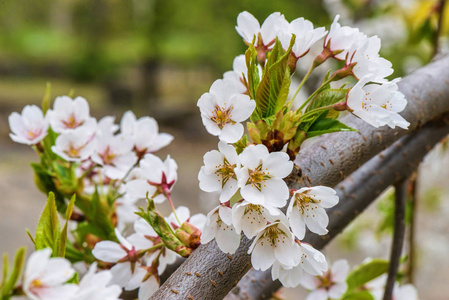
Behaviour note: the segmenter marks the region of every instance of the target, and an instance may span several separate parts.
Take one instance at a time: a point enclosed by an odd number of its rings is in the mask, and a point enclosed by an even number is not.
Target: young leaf
[[[17,250],[17,251],[15,255],[11,272],[8,278],[2,287],[2,292],[8,292],[14,288],[22,272],[24,266],[25,260],[26,247],[22,247]]]
[[[344,131],[358,131],[346,125],[335,119],[326,118],[320,117],[310,126],[308,131],[307,132],[307,138],[309,138],[317,136],[328,133]]]
[[[361,265],[356,268],[357,269],[352,270],[348,276],[346,281],[348,285],[348,290],[347,288],[348,293],[362,287],[363,285],[372,280],[387,272],[388,271],[389,263],[387,260],[381,259],[374,259],[369,262]]]
[[[64,213],[66,210],[66,205],[64,200],[64,196],[58,191],[52,177],[49,173],[47,169],[41,164],[35,163],[31,163],[31,166],[34,171],[34,180],[36,185],[40,191],[46,194],[50,192],[54,195],[56,203],[57,209],[59,212]]]
[[[4,283],[6,282],[8,273],[9,271],[9,266],[8,255],[7,253],[3,253],[3,263],[2,274],[2,278],[0,282],[0,289],[3,290]]]
[[[345,295],[340,299],[342,300],[375,300],[375,299],[372,294],[368,291],[365,290],[365,291],[352,292]]]
[[[89,215],[90,224],[96,228],[97,228],[100,233],[99,237],[103,239],[115,240],[114,227],[111,222],[111,216],[110,218],[111,211],[107,205],[107,204],[101,201],[97,188],[95,191],[92,195],[91,204]]]
[[[288,88],[290,84],[290,73],[288,67],[288,58],[294,43],[295,38],[293,37],[288,50],[285,53],[280,42],[276,40],[275,44],[268,57],[262,78],[256,90],[255,97],[257,114],[262,118],[266,118],[275,115],[283,106],[288,95]]]
[[[60,227],[57,212],[54,193],[50,192],[47,201],[46,205],[42,213],[40,218],[36,229],[35,242],[35,246],[36,250],[38,250],[46,248],[50,248],[54,250],[55,243],[58,238],[59,234],[59,229]],[[57,252],[53,251],[52,255],[56,256]]]
[[[245,54],[245,60],[246,60],[248,79],[247,77],[249,87],[248,90],[249,98],[254,99],[256,91],[256,89],[259,84],[260,79],[259,76],[259,69],[257,65],[257,52],[255,48],[252,44],[250,44],[248,49]]]
[[[41,107],[42,105],[42,110],[44,114],[45,115],[47,111],[50,107],[51,91],[51,85],[48,81],[46,84],[46,88],[44,96],[42,102]]]
[[[345,101],[347,93],[348,93],[348,89],[330,89],[330,88],[324,90],[316,95],[312,100],[306,109],[306,112],[312,111],[312,110],[317,108],[326,106]]]
[[[72,214],[74,204],[76,200],[76,194],[74,194],[71,199],[67,207],[66,216],[66,220],[63,228],[60,234],[59,244],[57,249],[59,253],[58,254],[57,256],[61,257],[65,257],[67,238],[67,231],[68,221],[69,221]]]

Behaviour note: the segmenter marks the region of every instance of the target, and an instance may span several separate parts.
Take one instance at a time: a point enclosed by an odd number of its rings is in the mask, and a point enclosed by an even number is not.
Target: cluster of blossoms
[[[243,12],[238,16],[236,29],[249,48],[246,53],[235,58],[232,71],[226,72],[223,77],[213,83],[208,93],[203,94],[197,102],[206,131],[219,138],[218,150],[212,150],[204,155],[204,164],[199,173],[200,188],[206,192],[219,192],[220,205],[210,212],[201,240],[204,244],[214,239],[223,252],[234,253],[239,246],[241,232],[254,241],[248,251],[254,269],[266,270],[272,266],[272,279],[278,279],[286,286],[295,286],[300,283],[303,273],[322,276],[328,269],[325,257],[311,246],[301,241],[305,238],[306,226],[311,232],[321,235],[327,234],[328,217],[325,209],[335,206],[339,201],[334,189],[322,186],[308,187],[297,190],[289,188],[284,180],[292,171],[294,160],[304,140],[325,133],[353,130],[336,119],[340,111],[347,111],[376,127],[384,125],[407,128],[409,124],[397,113],[404,109],[407,101],[398,90],[397,79],[389,81],[385,78],[393,73],[391,63],[379,55],[380,40],[377,36],[369,37],[355,28],[339,25],[337,15],[328,32],[325,28],[314,28],[310,21],[300,18],[289,23],[281,13],[273,13],[261,25],[249,12]],[[294,99],[312,72],[328,59],[345,62],[343,67],[327,74],[322,83],[298,109],[292,109]],[[307,61],[313,61],[308,72],[303,78],[293,97],[288,100],[291,78],[298,65]],[[331,88],[330,84],[345,78],[352,79],[353,88],[347,88],[346,84],[338,88]],[[311,48],[321,46],[322,51],[318,56],[305,59]],[[336,284],[329,296],[340,292],[344,287]],[[249,118],[247,136],[242,123]]]
[[[54,299],[64,299],[69,300],[73,299],[82,300],[114,300],[119,299],[122,290],[118,285],[114,285],[111,281],[113,276],[110,271],[106,270],[97,272],[97,263],[92,264],[87,272],[78,284],[72,283],[68,283],[72,279],[76,272],[72,267],[69,260],[59,257],[50,257],[52,253],[51,249],[46,248],[35,252],[29,257],[23,276],[22,293],[31,300]]]
[[[60,295],[72,294],[81,299],[117,299],[118,288],[128,290],[139,289],[139,299],[149,299],[159,286],[161,273],[180,256],[186,257],[200,245],[215,239],[222,251],[233,254],[239,246],[242,233],[254,241],[248,250],[253,267],[258,270],[271,269],[272,277],[291,287],[302,284],[311,289],[318,275],[322,283],[314,287],[326,288],[314,294],[332,298],[346,289],[341,275],[330,272],[324,255],[303,241],[307,230],[325,236],[329,220],[326,209],[337,205],[339,199],[334,190],[324,186],[304,187],[291,190],[284,180],[293,171],[294,161],[306,139],[328,133],[355,130],[338,121],[340,111],[347,111],[374,126],[408,127],[408,123],[397,113],[404,109],[407,101],[398,90],[397,79],[390,81],[386,79],[392,72],[391,64],[379,55],[380,41],[377,37],[369,37],[355,29],[339,25],[337,16],[328,32],[325,28],[314,28],[312,23],[302,18],[289,22],[279,13],[271,14],[262,25],[247,11],[238,16],[236,29],[248,46],[247,52],[234,60],[234,70],[225,73],[197,102],[206,131],[219,138],[218,150],[207,152],[198,176],[200,188],[207,192],[218,192],[220,204],[206,216],[200,214],[190,217],[189,209],[182,206],[175,209],[171,194],[177,179],[177,163],[169,156],[163,161],[153,153],[169,144],[174,137],[159,131],[156,121],[149,117],[138,118],[131,112],[126,112],[118,126],[111,115],[98,120],[90,116],[89,107],[85,98],[57,97],[51,110],[47,102],[42,110],[36,106],[26,106],[21,114],[13,113],[9,119],[13,141],[33,146],[40,157],[40,163],[33,164],[38,187],[46,193],[52,192],[36,233],[36,252],[32,255],[25,272],[23,292],[33,299],[66,299]],[[318,88],[296,109],[293,104],[296,96],[314,70],[330,58],[344,63],[343,67],[327,74]],[[311,48],[322,44],[322,53],[312,59],[313,63],[290,99],[291,79],[298,65],[305,62]],[[48,225],[57,219],[56,209],[73,222],[73,240],[67,241],[67,223],[62,232]],[[79,283],[67,258],[71,263],[97,261]],[[165,218],[157,211],[155,205],[169,201],[173,214]],[[350,89],[347,84],[331,89],[338,81],[346,78],[356,82]],[[149,208],[139,210],[135,204],[141,199],[147,199]],[[93,290],[91,283],[98,278],[101,286]],[[49,258],[51,253],[46,247],[61,257]],[[95,274],[97,267],[106,270]],[[132,228],[134,233],[122,236]],[[49,242],[47,236],[58,237]]]
[[[202,213],[191,217],[188,207],[180,206],[176,210],[170,195],[177,178],[177,163],[169,156],[163,161],[153,153],[169,144],[174,139],[171,135],[159,132],[157,123],[153,118],[145,117],[138,119],[130,110],[124,114],[119,125],[114,124],[114,117],[108,116],[98,121],[90,115],[87,101],[80,97],[73,99],[67,96],[56,97],[53,108],[45,112],[34,104],[23,109],[22,114],[14,113],[10,115],[11,137],[14,141],[32,146],[41,157],[41,163],[35,167],[38,186],[46,192],[53,192],[63,198],[56,202],[59,211],[68,205],[64,199],[76,195],[75,210],[71,216],[75,248],[65,256],[74,264],[86,255],[99,262],[98,267],[111,270],[100,277],[107,278],[114,290],[133,290],[139,288],[139,299],[148,299],[159,287],[159,277],[168,264],[174,263],[177,257],[186,256],[200,244],[199,239],[207,218]],[[50,259],[52,265],[63,261],[65,276],[60,276],[54,283],[27,275],[29,286],[24,285],[24,293],[34,299],[68,299],[68,294],[85,299],[98,299],[84,291],[90,286],[77,293],[77,284],[64,284],[75,274],[69,263],[64,257]],[[174,213],[164,219],[154,208],[151,212],[160,218],[158,227],[153,228],[149,220],[138,216],[137,201],[148,198],[152,203],[160,204],[168,200]],[[79,288],[91,283],[97,266],[95,263],[79,284]],[[51,255],[42,249],[33,254],[29,262],[30,268],[40,268],[34,255],[41,257]],[[125,238],[121,234],[131,228],[136,232]]]

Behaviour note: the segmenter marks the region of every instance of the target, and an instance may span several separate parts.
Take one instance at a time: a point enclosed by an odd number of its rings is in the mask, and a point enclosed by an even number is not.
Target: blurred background
[[[200,193],[196,178],[205,152],[216,148],[217,138],[208,135],[202,126],[196,104],[199,97],[226,71],[231,70],[234,57],[245,52],[246,47],[235,30],[237,14],[246,9],[262,22],[271,13],[277,11],[283,13],[288,21],[301,17],[308,19],[316,26],[329,26],[336,14],[341,14],[341,24],[358,27],[369,35],[379,35],[382,39],[381,54],[392,62],[395,70],[393,77],[403,76],[430,61],[435,54],[448,50],[449,9],[444,1],[382,0],[328,0],[318,1],[296,0],[269,1],[259,0],[127,0],[0,0],[0,252],[8,252],[11,256],[16,248],[25,244],[32,249],[24,228],[34,231],[46,197],[34,187],[32,171],[28,164],[37,158],[29,147],[13,143],[9,138],[8,115],[14,111],[20,112],[26,104],[40,104],[47,84],[51,82],[52,98],[73,92],[75,96],[83,96],[90,102],[93,117],[115,114],[117,123],[125,111],[131,109],[139,116],[150,115],[158,120],[161,132],[168,132],[176,137],[171,145],[159,153],[160,157],[170,154],[178,163],[180,180],[175,187],[174,200],[177,205],[187,204],[193,213],[207,212],[217,204],[213,196]],[[445,278],[449,278],[448,237],[449,222],[445,216],[449,211],[447,196],[448,161],[445,148],[440,146],[438,152],[434,152],[423,167],[418,180],[419,199],[417,223],[418,263],[415,282],[423,299],[446,299],[448,289]],[[389,253],[391,200],[386,195],[382,201],[376,204],[325,251],[333,260],[348,256],[352,265],[359,264],[367,256],[387,258]]]

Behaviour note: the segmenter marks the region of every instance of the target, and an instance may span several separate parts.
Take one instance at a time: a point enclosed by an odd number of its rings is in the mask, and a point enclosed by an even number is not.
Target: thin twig
[[[418,196],[417,193],[417,187],[419,175],[418,170],[413,176],[411,180],[409,185],[410,189],[410,193],[411,206],[410,210],[411,212],[410,217],[410,221],[408,237],[408,249],[409,247],[408,256],[408,266],[407,270],[406,279],[408,283],[413,284],[414,282],[415,265],[416,259],[416,245],[415,241],[416,225],[416,217]]]
[[[393,290],[397,275],[401,257],[404,240],[405,232],[405,215],[407,192],[407,181],[403,181],[395,185],[395,219],[394,230],[391,254],[390,259],[390,263],[388,273],[388,278],[386,283],[384,296],[383,299],[386,300],[392,300]]]
[[[440,37],[442,33],[444,16],[444,12],[446,1],[447,0],[440,0],[438,4],[437,5],[438,21],[437,30],[434,41],[433,53],[433,57],[437,54],[438,54],[440,46]]]

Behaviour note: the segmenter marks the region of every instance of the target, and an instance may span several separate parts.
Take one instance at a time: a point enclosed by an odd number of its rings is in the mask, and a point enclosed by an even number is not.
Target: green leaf
[[[110,240],[114,240],[116,239],[114,231],[114,227],[111,222],[111,215],[112,211],[105,202],[104,204],[101,200],[97,189],[94,190],[96,191],[92,194],[91,205],[89,213],[89,220],[91,225],[97,229],[97,234],[100,238]]]
[[[47,248],[53,249],[53,256],[57,255],[54,250],[54,247],[59,237],[59,228],[60,228],[55,201],[55,195],[50,191],[47,201],[46,205],[37,225],[35,239],[35,246],[36,250]]]
[[[374,259],[369,262],[361,265],[349,273],[346,281],[348,285],[348,293],[363,287],[363,285],[372,280],[380,276],[388,271],[389,263],[387,260],[381,259]]]
[[[6,282],[8,273],[9,271],[9,266],[8,255],[7,253],[3,253],[3,263],[2,274],[2,278],[0,284],[0,288],[3,290],[4,283]]]
[[[45,116],[46,111],[47,112],[50,107],[51,91],[51,85],[48,81],[46,84],[46,88],[44,96],[42,102],[41,107],[42,105],[42,110]]]
[[[75,274],[65,283],[74,284],[78,284],[79,282],[79,276],[78,272],[73,273]]]
[[[311,101],[309,105],[307,106],[306,111],[307,112],[311,111],[317,108],[328,106],[336,103],[344,101],[348,92],[348,89],[330,89],[330,88],[324,90],[316,95]]]
[[[307,132],[307,138],[318,136],[323,134],[344,131],[357,131],[357,130],[346,125],[335,119],[325,118],[327,117],[320,116],[309,128]]]
[[[10,274],[3,288],[8,291],[14,289],[15,286],[19,279],[22,272],[24,266],[25,260],[26,247],[22,247],[17,250],[17,251],[15,255],[11,273]]]
[[[345,295],[340,299],[342,300],[375,300],[373,296],[370,292],[365,290],[365,291],[352,292]]]
[[[36,163],[31,163],[31,166],[34,171],[34,179],[35,183],[39,190],[46,194],[52,192],[55,198],[57,209],[59,212],[63,213],[67,210],[66,204],[64,200],[64,196],[58,191],[52,177],[47,169],[43,165]]]
[[[245,58],[247,67],[248,84],[249,86],[248,93],[251,99],[254,99],[256,91],[256,89],[259,84],[260,79],[259,70],[257,63],[257,51],[254,46],[253,44],[250,44],[248,49],[245,54]]]
[[[288,60],[295,38],[293,37],[288,50],[284,52],[282,45],[277,38],[275,44],[268,57],[262,77],[258,86],[257,87],[255,95],[256,107],[255,112],[262,118],[266,118],[275,115],[284,105],[288,95],[288,90],[290,83],[290,73],[288,67]]]
[[[230,198],[230,205],[231,207],[239,201],[243,199],[243,198],[240,193],[240,189],[238,189],[234,195]]]
[[[61,257],[65,257],[67,238],[67,233],[68,221],[69,221],[73,211],[73,207],[76,200],[76,194],[74,194],[71,199],[67,207],[66,216],[66,220],[63,228],[60,234],[60,236],[58,248],[58,254],[57,256]]]

